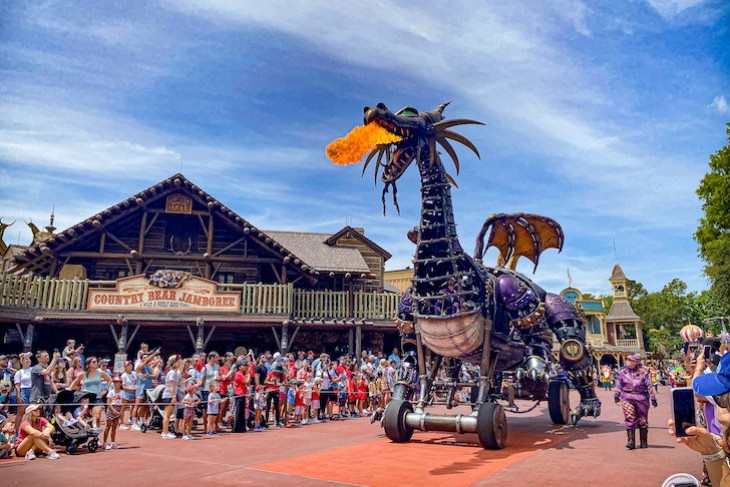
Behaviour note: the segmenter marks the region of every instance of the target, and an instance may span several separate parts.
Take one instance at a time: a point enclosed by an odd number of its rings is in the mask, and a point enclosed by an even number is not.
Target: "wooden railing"
[[[222,286],[229,290],[241,292],[241,315],[288,315],[299,318],[343,318],[386,320],[393,319],[401,295],[391,293],[365,292],[356,292],[351,295],[345,291],[315,291],[295,289],[291,284],[282,285],[274,284],[227,284]],[[89,288],[114,288],[114,281],[93,281],[77,279],[67,280],[0,273],[0,306],[12,308],[82,311],[86,309]]]
[[[292,316],[299,318],[323,318],[350,317],[350,309],[348,295],[349,293],[345,291],[321,291],[295,290],[295,296]]]
[[[639,343],[637,339],[620,339],[616,340],[616,342],[617,347],[628,348],[635,348],[637,349],[641,347],[639,347]]]

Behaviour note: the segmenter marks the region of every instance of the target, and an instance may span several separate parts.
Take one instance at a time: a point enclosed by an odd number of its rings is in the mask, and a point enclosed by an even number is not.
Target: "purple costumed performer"
[[[648,448],[648,416],[650,400],[652,406],[657,407],[657,401],[652,387],[650,370],[640,364],[641,358],[639,353],[626,357],[626,364],[617,375],[615,394],[615,404],[621,404],[624,414],[628,440],[626,447],[632,451],[636,447],[635,430],[638,426],[640,432],[640,448]]]

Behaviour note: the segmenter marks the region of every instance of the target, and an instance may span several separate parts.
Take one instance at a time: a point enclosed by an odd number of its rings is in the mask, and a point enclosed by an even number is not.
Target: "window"
[[[587,316],[587,329],[588,333],[596,335],[600,335],[602,333],[601,326],[601,322],[598,316]]]

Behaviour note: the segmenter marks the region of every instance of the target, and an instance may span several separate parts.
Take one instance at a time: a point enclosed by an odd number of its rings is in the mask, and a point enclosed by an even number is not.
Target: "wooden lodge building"
[[[57,234],[52,225],[34,235],[34,242],[27,247],[5,246],[0,276],[0,350],[26,350],[62,348],[69,337],[86,345],[87,354],[135,353],[141,340],[172,354],[206,350],[232,351],[241,346],[260,351],[310,350],[359,354],[362,348],[388,351],[398,344],[398,332],[392,320],[400,295],[384,291],[384,264],[392,255],[364,235],[364,230],[347,226],[333,234],[260,230],[180,174],[175,175]]]

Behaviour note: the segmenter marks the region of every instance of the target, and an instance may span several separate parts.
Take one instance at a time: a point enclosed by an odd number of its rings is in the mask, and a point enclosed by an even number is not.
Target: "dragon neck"
[[[442,294],[449,279],[453,277],[459,279],[469,272],[473,265],[464,252],[458,238],[453,212],[450,185],[445,176],[445,170],[437,154],[432,164],[426,144],[417,161],[421,180],[421,208],[419,236],[414,263],[414,275],[413,282],[416,299],[421,298],[420,314],[425,315],[432,314],[428,309],[428,299]]]

